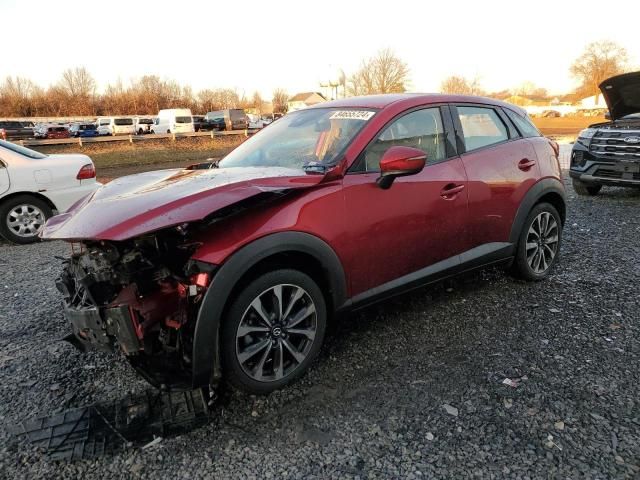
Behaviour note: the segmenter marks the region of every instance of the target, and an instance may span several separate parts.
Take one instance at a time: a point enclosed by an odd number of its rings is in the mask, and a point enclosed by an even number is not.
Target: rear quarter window
[[[507,115],[516,126],[518,130],[523,137],[534,137],[541,136],[541,134],[529,118],[520,115],[507,108],[504,109]]]

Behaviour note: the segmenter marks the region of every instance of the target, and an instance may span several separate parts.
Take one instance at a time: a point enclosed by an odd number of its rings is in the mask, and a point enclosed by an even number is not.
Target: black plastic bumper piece
[[[65,306],[65,316],[71,325],[73,334],[64,338],[82,351],[94,349],[108,351],[114,351],[114,339],[119,344],[125,354],[130,355],[138,352],[140,348],[140,343],[135,331],[129,308],[125,305],[109,308],[100,308],[96,307],[76,308]]]

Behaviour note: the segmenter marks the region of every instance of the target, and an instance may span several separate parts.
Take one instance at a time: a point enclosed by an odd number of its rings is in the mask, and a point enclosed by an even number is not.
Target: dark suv
[[[640,187],[640,72],[633,72],[609,78],[601,84],[600,88],[609,108],[611,121],[592,125],[581,132],[573,148],[571,156],[570,174],[575,191],[581,195],[596,195],[604,185]]]
[[[13,121],[0,121],[0,130],[4,130],[4,139],[15,140],[32,138],[34,135],[34,130],[33,123],[29,122]]]
[[[118,349],[151,382],[169,387],[217,385],[223,379],[251,393],[265,393],[284,386],[304,373],[320,350],[329,317],[479,267],[504,263],[521,278],[540,281],[550,273],[559,254],[566,207],[556,144],[540,135],[521,108],[491,99],[468,96],[401,94],[350,98],[322,104],[288,114],[259,132],[209,168],[175,169],[143,173],[113,180],[66,212],[48,220],[42,235],[45,239],[64,239],[75,245],[57,285],[64,298],[66,316],[72,328],[71,341],[81,348]]]

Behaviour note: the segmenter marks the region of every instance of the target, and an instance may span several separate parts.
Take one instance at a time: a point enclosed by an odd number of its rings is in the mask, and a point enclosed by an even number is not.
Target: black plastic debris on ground
[[[10,429],[11,433],[20,437],[25,437],[33,445],[44,450],[50,460],[76,460],[93,458],[146,443],[159,436],[166,437],[186,432],[205,424],[210,420],[207,398],[201,389],[183,392],[170,392],[148,391],[138,395],[130,395],[111,404],[97,404],[82,408],[73,409],[57,414],[24,421]]]

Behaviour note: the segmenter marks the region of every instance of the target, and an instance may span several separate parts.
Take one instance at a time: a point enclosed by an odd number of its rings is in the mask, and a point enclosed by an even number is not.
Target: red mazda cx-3
[[[241,145],[222,160],[181,169],[148,172],[114,180],[47,223],[42,238],[73,241],[73,252],[57,284],[65,299],[65,313],[74,331],[68,339],[80,348],[119,349],[151,383],[174,388],[217,385],[223,379],[248,392],[265,393],[281,387],[303,374],[317,354],[323,340],[328,317],[470,269],[505,262],[520,277],[534,281],[546,277],[558,258],[566,206],[556,144],[540,135],[521,108],[494,100],[467,96],[400,94],[343,99],[288,114]]]

